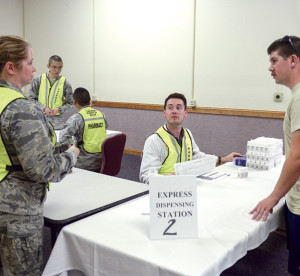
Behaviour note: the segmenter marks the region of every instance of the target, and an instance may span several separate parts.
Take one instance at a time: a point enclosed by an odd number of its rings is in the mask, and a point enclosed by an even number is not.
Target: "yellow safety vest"
[[[182,147],[180,146],[174,136],[172,135],[168,132],[162,127],[160,127],[156,132],[166,145],[168,149],[168,154],[162,165],[162,166],[159,171],[159,174],[168,175],[166,174],[175,173],[174,164],[178,163],[192,160],[193,155],[193,151],[191,138],[187,130],[185,128],[184,130],[184,134],[182,140]]]
[[[49,109],[60,108],[63,104],[63,90],[65,81],[65,77],[62,76],[54,82],[53,86],[51,87],[49,79],[47,77],[46,73],[45,73],[41,75],[40,85],[39,89],[38,102],[39,102],[46,107],[51,108]],[[55,114],[60,116],[60,113]]]
[[[22,169],[21,165],[13,165],[10,157],[3,142],[1,135],[0,136],[0,182],[7,176],[10,171],[21,171]],[[5,108],[12,102],[17,99],[22,98],[26,99],[26,97],[19,92],[15,90],[8,88],[0,88],[0,96],[1,100],[0,105],[0,118]],[[52,141],[55,146],[56,140],[56,135],[53,129],[52,137]]]
[[[10,170],[7,168],[12,167],[12,163],[10,157],[7,152],[5,145],[3,142],[1,135],[0,136],[0,182],[7,176]],[[21,98],[25,98],[21,93],[12,89],[8,88],[0,88],[0,96],[1,100],[0,105],[0,117],[6,107],[6,106],[15,100]]]
[[[83,117],[84,121],[83,143],[83,147],[88,153],[92,153],[101,152],[101,145],[103,141],[107,138],[105,121],[102,112],[99,111],[88,106],[89,107],[82,108],[78,113]]]
[[[53,124],[52,126],[51,122],[48,122],[52,130],[51,137],[52,135],[51,140],[53,145],[55,146],[57,143],[57,136],[54,129]]]

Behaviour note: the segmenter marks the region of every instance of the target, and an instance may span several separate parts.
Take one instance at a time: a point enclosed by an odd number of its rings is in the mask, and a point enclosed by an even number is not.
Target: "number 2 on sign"
[[[177,235],[177,232],[171,233],[167,231],[175,224],[176,220],[174,219],[172,219],[168,221],[169,225],[163,233],[163,235]]]

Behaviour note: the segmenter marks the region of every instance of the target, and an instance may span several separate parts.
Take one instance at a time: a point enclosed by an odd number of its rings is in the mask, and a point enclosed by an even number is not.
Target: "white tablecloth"
[[[271,192],[281,171],[281,166],[266,172],[249,169],[249,177],[244,179],[237,178],[237,167],[230,164],[216,168],[216,170],[229,172],[232,175],[211,181],[199,180],[197,189],[198,193],[198,207],[199,235],[197,239],[160,240],[149,240],[149,231],[149,197],[145,196],[64,227],[58,238],[43,275],[80,275],[79,270],[86,275],[127,275],[133,276],[148,275],[154,276],[205,275],[209,276],[218,275],[224,270],[232,265],[246,254],[248,250],[258,247],[268,236],[270,232],[278,228],[282,220],[284,200],[280,201],[266,222],[257,222],[252,220],[249,211],[263,198]]]
[[[103,207],[108,206],[131,197],[147,192],[149,188],[147,185],[137,182],[93,172],[77,168],[73,168],[71,173],[68,174],[61,182],[51,183],[44,206],[44,217],[52,221],[61,222],[68,220],[81,214],[84,214]]]

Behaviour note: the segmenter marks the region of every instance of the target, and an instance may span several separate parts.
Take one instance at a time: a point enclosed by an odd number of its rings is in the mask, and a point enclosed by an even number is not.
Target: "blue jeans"
[[[296,276],[300,276],[300,215],[293,214],[288,208],[286,204],[285,206],[286,210],[286,226],[287,242],[287,246],[289,250],[288,268],[288,272]]]

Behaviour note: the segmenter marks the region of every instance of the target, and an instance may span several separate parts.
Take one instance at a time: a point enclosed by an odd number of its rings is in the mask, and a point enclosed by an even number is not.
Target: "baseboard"
[[[141,156],[142,151],[140,150],[131,149],[125,148],[124,150],[124,154],[129,154],[139,156]]]

